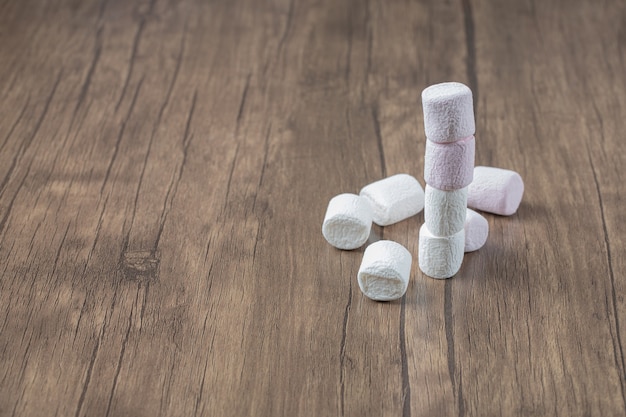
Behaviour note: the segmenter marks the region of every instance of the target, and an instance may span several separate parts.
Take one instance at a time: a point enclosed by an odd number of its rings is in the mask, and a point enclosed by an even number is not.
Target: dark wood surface
[[[0,3],[0,415],[5,416],[616,416],[625,416],[626,273],[624,208],[626,149],[626,3],[622,1],[457,0],[453,1],[255,0],[242,1],[161,0],[149,1],[6,0]],[[327,245],[320,226],[330,197],[402,171],[423,179],[424,136],[420,92],[430,84],[453,80],[467,83],[475,93],[477,164],[516,169],[525,180],[526,192],[518,213],[510,217],[487,216],[491,231],[486,247],[466,256],[461,270],[451,281],[427,279],[417,267],[417,237],[423,214],[389,227],[374,227],[373,240],[383,237],[404,244],[414,255],[410,286],[402,301],[378,304],[363,297],[355,280],[363,249],[342,252]]]

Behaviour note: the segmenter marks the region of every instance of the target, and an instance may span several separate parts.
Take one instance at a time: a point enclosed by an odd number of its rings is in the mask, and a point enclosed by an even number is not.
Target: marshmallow
[[[472,94],[471,90],[463,84],[456,82],[448,82],[430,86],[422,91],[422,99],[426,137],[431,141],[441,143],[453,142],[471,136],[475,134],[475,125]]]
[[[522,178],[517,172],[509,170],[491,167],[477,166],[474,170],[474,178],[468,189],[468,206],[483,211],[506,216],[514,214],[517,210],[520,204],[524,191],[524,184]]]
[[[465,236],[465,245],[464,252],[471,252],[480,249],[486,242],[489,232],[489,225],[487,219],[471,209],[466,209],[466,217],[464,226]]]
[[[364,187],[360,192],[360,196],[368,200],[373,210],[373,220],[377,225],[384,226],[390,225],[403,220],[420,212],[424,206],[424,192],[418,181],[413,177],[407,174],[397,174],[375,182]]]
[[[440,190],[453,190],[463,188],[467,186],[472,182],[473,174],[475,151],[475,138],[471,136],[461,140],[451,143],[436,143],[429,140],[426,141],[424,175],[426,183]]]
[[[459,270],[462,263],[464,252],[465,237],[464,229],[451,236],[441,237],[436,236],[429,232],[425,224],[420,228],[419,235],[419,266],[423,273],[433,278],[440,279],[445,279],[454,276]]]
[[[388,301],[400,298],[404,295],[407,289],[408,285],[411,267],[412,257],[409,251],[400,244],[387,240],[381,240],[370,245],[366,248],[358,273],[358,283],[361,290],[368,298],[380,301]]]
[[[466,218],[467,196],[468,191],[467,187],[457,190],[447,191],[443,191],[426,184],[424,217],[426,226],[431,233],[435,236],[448,236],[453,235],[463,229]]]
[[[333,246],[340,249],[355,249],[363,245],[367,240],[369,236],[372,222],[372,210],[368,202],[364,199],[354,194],[345,193],[336,196],[330,200],[325,216],[322,228],[323,237]]]

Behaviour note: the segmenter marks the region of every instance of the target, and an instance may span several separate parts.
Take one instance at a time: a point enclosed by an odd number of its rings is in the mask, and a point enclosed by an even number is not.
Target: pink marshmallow
[[[442,143],[454,142],[475,134],[475,125],[472,93],[469,87],[457,82],[447,82],[429,86],[422,93],[422,99],[426,137],[433,142]]]
[[[449,191],[463,188],[469,185],[473,180],[475,149],[475,139],[473,135],[469,137],[452,143],[436,143],[429,140],[426,141],[425,162],[424,178],[427,184],[440,190]]]
[[[509,170],[491,167],[477,166],[474,170],[474,175],[473,180],[468,189],[468,206],[483,211],[500,215],[508,216],[514,214],[517,210],[520,204],[524,191],[524,184],[522,178],[517,172]]]

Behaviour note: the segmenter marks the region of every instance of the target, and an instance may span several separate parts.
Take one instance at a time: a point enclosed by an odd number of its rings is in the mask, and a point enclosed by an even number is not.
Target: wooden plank
[[[626,410],[625,317],[623,193],[625,83],[623,22],[626,10],[620,2],[498,2],[487,0],[385,2],[278,0],[218,2],[153,0],[84,2],[33,0],[0,4],[0,402],[0,415],[28,416],[283,415],[623,415]],[[328,199],[389,175],[406,171],[423,182],[424,133],[419,92],[430,84],[451,80],[465,82],[474,90],[477,121],[477,163],[518,170],[526,181],[526,193],[518,214],[507,218],[487,215],[492,230],[486,247],[467,256],[457,277],[442,282],[424,277],[417,265],[417,237],[423,214],[386,228],[374,227],[370,241],[389,238],[406,246],[415,257],[407,296],[389,304],[367,300],[358,289],[356,274],[364,248],[342,252],[327,245],[319,230]]]

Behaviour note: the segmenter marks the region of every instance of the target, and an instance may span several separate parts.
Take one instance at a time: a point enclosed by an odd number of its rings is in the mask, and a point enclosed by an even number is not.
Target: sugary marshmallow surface
[[[370,245],[366,248],[358,273],[358,283],[361,290],[368,298],[380,301],[388,301],[400,298],[404,295],[407,289],[411,270],[412,257],[409,251],[400,244],[389,240],[381,240]]]
[[[399,222],[420,212],[424,207],[424,192],[419,182],[413,177],[407,174],[397,174],[375,182],[364,187],[360,192],[360,196],[368,200],[373,210],[373,222],[381,226],[386,226]]]
[[[440,190],[427,184],[425,194],[425,205],[424,218],[427,229],[435,236],[449,236],[455,234],[464,228],[466,217],[467,198],[468,188],[466,187],[458,190],[446,191]]]
[[[453,190],[463,188],[467,186],[472,182],[474,170],[475,146],[475,138],[471,136],[452,143],[436,143],[429,140],[426,141],[424,173],[424,178],[426,183],[441,190]]]
[[[465,238],[465,234],[463,229],[454,235],[445,237],[439,237],[432,234],[424,224],[420,229],[419,234],[419,266],[423,273],[430,277],[438,279],[444,279],[452,277],[458,272],[461,266],[464,254]]]
[[[464,226],[465,234],[465,245],[464,252],[470,252],[475,251],[481,248],[486,242],[489,232],[489,225],[487,219],[478,213],[468,208],[466,211],[466,218]]]
[[[486,212],[507,216],[514,214],[517,210],[521,202],[524,191],[524,184],[522,178],[517,172],[509,170],[491,167],[477,166],[474,170],[473,180],[468,189],[468,206]]]
[[[354,194],[345,193],[336,196],[330,200],[323,223],[322,230],[323,235],[328,242],[333,246],[337,248],[346,250],[355,249],[363,245],[367,240],[370,233],[372,221],[372,210],[368,202],[359,196]]]
[[[463,84],[456,82],[447,82],[430,86],[422,91],[422,99],[426,137],[433,142],[443,143],[452,142],[471,136],[475,134],[475,125],[472,94],[471,90]]]

